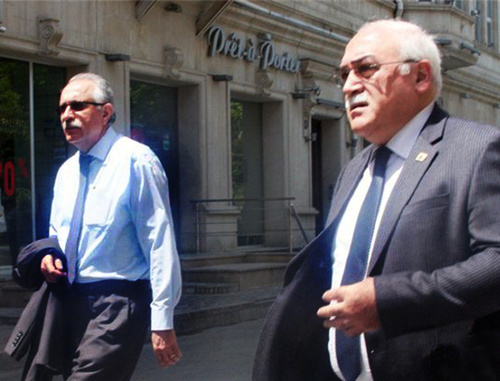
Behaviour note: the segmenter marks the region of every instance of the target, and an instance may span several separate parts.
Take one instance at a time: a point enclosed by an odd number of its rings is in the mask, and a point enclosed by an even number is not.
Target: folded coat
[[[39,380],[51,374],[62,374],[67,360],[64,349],[67,348],[65,331],[68,319],[65,300],[68,296],[66,281],[62,280],[53,284],[46,283],[40,269],[41,260],[45,255],[50,254],[62,260],[65,265],[66,260],[56,238],[49,238],[36,241],[27,246],[20,252],[16,266],[13,270],[13,277],[16,282],[23,287],[36,290],[31,297],[12,333],[5,347],[5,352],[15,359],[20,360],[28,353],[23,373],[22,380]]]

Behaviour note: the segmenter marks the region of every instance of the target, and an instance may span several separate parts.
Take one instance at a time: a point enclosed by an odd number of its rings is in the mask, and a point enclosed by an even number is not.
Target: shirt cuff
[[[151,312],[151,330],[154,331],[167,330],[174,329],[174,317],[173,311],[158,310],[152,309]]]

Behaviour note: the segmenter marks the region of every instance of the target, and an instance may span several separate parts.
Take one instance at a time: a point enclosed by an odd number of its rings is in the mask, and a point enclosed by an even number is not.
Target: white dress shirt
[[[166,175],[156,155],[146,146],[116,133],[111,127],[105,134],[87,153],[93,157],[89,171],[89,185],[85,206],[77,262],[76,283],[85,283],[113,279],[129,280],[150,279],[153,296],[151,330],[172,329],[174,309],[181,296],[181,274],[172,221]],[[56,177],[50,222],[50,236],[56,236],[62,249],[66,246],[74,207],[79,186],[79,151],[62,165]]]
[[[381,200],[374,229],[368,261],[369,263],[381,219],[392,191],[403,168],[404,162],[408,157],[420,133],[435,104],[431,103],[418,114],[393,137],[386,145],[392,152],[387,164],[385,181]],[[360,209],[370,186],[373,174],[374,161],[372,160],[365,170],[361,179],[356,188],[338,225],[334,240],[333,250],[332,287],[334,289],[340,286]],[[362,371],[357,381],[372,381],[365,340],[362,334],[361,347],[361,354],[362,358],[361,365]],[[344,380],[339,368],[335,345],[335,329],[331,328],[329,335],[329,353],[332,367],[337,376]]]

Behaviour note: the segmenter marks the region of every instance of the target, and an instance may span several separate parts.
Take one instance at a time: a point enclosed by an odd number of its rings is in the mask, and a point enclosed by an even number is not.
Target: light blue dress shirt
[[[156,155],[146,146],[122,135],[110,128],[88,153],[93,159],[90,165],[88,190],[84,211],[80,243],[78,252],[76,282],[85,283],[113,279],[129,280],[150,279],[153,296],[151,330],[172,329],[174,309],[181,296],[181,274],[172,221],[166,175]],[[50,222],[50,236],[56,236],[62,248],[66,246],[71,220],[79,185],[79,151],[62,165],[56,177]]]

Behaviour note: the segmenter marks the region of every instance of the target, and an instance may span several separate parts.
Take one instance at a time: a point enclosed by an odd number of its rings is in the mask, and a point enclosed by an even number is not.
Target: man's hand
[[[152,331],[152,342],[153,350],[159,364],[164,368],[174,365],[179,361],[182,356],[182,353],[179,348],[174,330],[164,330],[160,331]]]
[[[54,283],[58,281],[62,277],[66,277],[67,273],[63,271],[63,264],[61,259],[56,258],[49,254],[42,258],[41,265],[41,271],[45,278],[48,283]]]
[[[373,278],[368,278],[363,281],[349,286],[344,286],[326,291],[323,296],[323,300],[330,303],[329,305],[322,307],[318,310],[318,316],[325,318],[324,326],[328,328],[334,328],[343,330],[348,336],[355,336],[368,331],[372,331],[380,328],[380,324],[376,306],[374,281]]]

